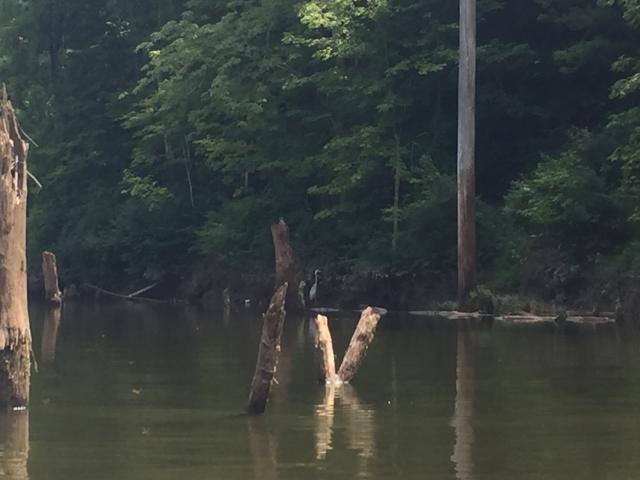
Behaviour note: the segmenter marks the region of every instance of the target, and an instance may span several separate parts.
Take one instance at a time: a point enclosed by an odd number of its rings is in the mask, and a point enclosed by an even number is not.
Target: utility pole
[[[458,130],[457,178],[458,198],[458,301],[462,307],[467,302],[469,294],[476,286],[476,235],[475,202],[475,121],[476,99],[476,0],[460,0],[459,49]]]

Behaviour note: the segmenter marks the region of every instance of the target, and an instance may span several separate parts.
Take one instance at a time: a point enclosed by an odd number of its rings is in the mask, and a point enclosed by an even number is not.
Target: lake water
[[[546,479],[640,479],[640,342],[613,327],[562,332],[549,328],[464,325],[449,321],[387,317],[383,319],[354,385],[334,388],[317,385],[313,343],[307,322],[301,317],[287,317],[281,360],[266,415],[252,419],[243,414],[253,372],[260,330],[260,315],[243,312],[225,320],[221,315],[190,309],[128,305],[98,306],[67,305],[58,324],[40,308],[32,307],[31,320],[39,372],[32,377],[32,404],[29,411],[0,415],[0,478],[42,480],[119,479],[123,480],[276,479]],[[341,356],[357,319],[355,314],[330,319],[337,353]]]

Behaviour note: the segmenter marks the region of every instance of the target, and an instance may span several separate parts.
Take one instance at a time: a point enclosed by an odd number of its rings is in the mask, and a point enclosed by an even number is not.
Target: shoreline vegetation
[[[301,269],[290,303],[320,275],[318,304],[349,308],[368,303],[396,310],[431,310],[456,294],[456,174],[459,50],[459,3],[434,0],[373,0],[362,5],[322,0],[214,3],[205,0],[141,1],[43,2],[0,0],[0,82],[5,83],[30,148],[27,256],[31,287],[39,290],[39,259],[43,251],[56,252],[62,291],[94,297],[99,288],[124,297],[157,283],[138,297],[219,305],[226,288],[232,303],[266,302],[273,290],[273,250],[268,226],[283,216],[291,227],[291,242]],[[640,81],[640,12],[630,0],[528,0],[479,3],[476,84],[475,188],[478,285],[475,311],[498,306],[501,314],[533,310],[533,298],[558,311],[577,310],[586,315],[621,311],[633,321],[640,310]]]

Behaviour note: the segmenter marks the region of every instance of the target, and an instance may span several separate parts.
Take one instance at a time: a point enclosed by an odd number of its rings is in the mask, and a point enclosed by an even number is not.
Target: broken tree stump
[[[27,284],[25,247],[26,239],[27,175],[27,162],[28,144],[21,136],[13,108],[4,91],[0,95],[0,257],[2,261],[0,272],[0,408],[11,408],[24,407],[28,404],[31,360],[31,337],[27,304]]]
[[[271,230],[275,254],[275,289],[287,282],[290,287],[287,293],[286,303],[288,311],[300,311],[304,309],[304,305],[303,300],[298,293],[298,287],[302,279],[301,273],[298,267],[293,250],[290,243],[289,229],[282,217],[278,222],[271,225]]]
[[[319,366],[319,383],[334,383],[336,379],[335,359],[331,334],[328,325],[328,318],[323,315],[317,315],[315,321],[317,336],[316,344]]]
[[[45,296],[45,301],[58,305],[60,305],[62,301],[62,294],[59,288],[56,257],[52,252],[44,251],[42,254],[42,269],[44,282]]]
[[[276,371],[280,349],[280,345],[285,317],[285,300],[289,284],[285,283],[277,289],[263,318],[263,325],[255,372],[251,385],[248,403],[248,412],[252,415],[258,415],[265,412],[272,381]]]
[[[367,349],[373,339],[377,325],[382,315],[378,311],[378,310],[368,306],[362,313],[360,319],[352,337],[338,372],[338,379],[342,382],[347,383],[351,381],[357,372],[362,361],[366,354]]]

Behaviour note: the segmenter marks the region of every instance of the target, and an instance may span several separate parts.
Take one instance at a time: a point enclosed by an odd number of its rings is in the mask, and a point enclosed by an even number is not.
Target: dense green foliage
[[[297,249],[305,263],[374,272],[389,272],[442,286],[455,274],[455,190],[457,54],[457,2],[402,0],[205,1],[95,0],[0,0],[0,79],[8,84],[26,130],[40,146],[32,149],[31,168],[44,187],[31,189],[29,250],[32,257],[45,247],[57,251],[69,277],[98,279],[183,272],[203,258],[215,267],[245,271],[267,271],[272,260],[268,224],[281,215],[290,223]],[[479,0],[478,133],[479,256],[485,281],[513,289],[530,281],[563,289],[601,262],[635,251],[640,217],[640,8],[639,0]]]

